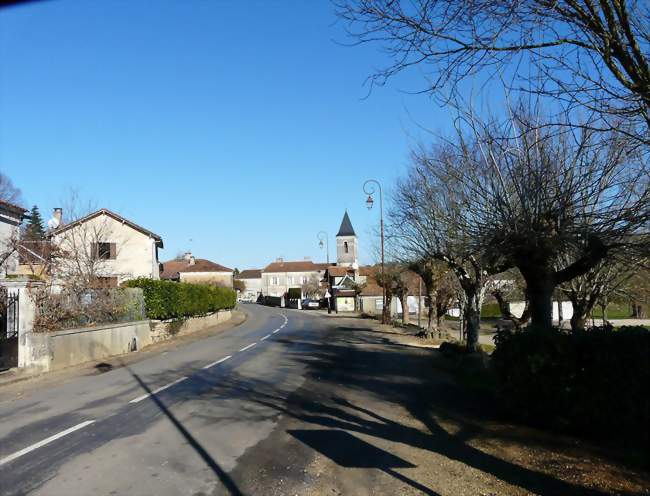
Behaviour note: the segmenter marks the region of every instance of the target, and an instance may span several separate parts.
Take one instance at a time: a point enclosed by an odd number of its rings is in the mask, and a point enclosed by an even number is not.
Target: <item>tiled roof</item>
[[[331,266],[327,268],[328,273],[330,277],[339,277],[344,276],[349,273],[354,273],[354,269],[350,267],[332,266]]]
[[[187,260],[182,260],[171,260],[163,263],[163,271],[161,275],[161,279],[176,279],[180,273],[211,272],[228,272],[232,273],[234,270],[205,259],[196,259],[194,264],[190,265]]]
[[[362,287],[361,296],[382,296],[383,292],[382,287],[378,285],[373,275],[381,270],[380,266],[376,267],[365,267],[368,269],[367,278],[366,284]],[[418,296],[420,281],[420,276],[408,269],[403,277],[405,277],[408,283],[409,290],[408,294],[412,296]],[[422,285],[422,294],[425,293],[424,285]]]
[[[314,271],[312,272],[321,271],[327,269],[330,265],[319,263],[314,263],[310,260],[305,260],[301,261],[274,262],[266,266],[263,270],[264,273],[273,273],[296,272],[307,272]]]
[[[238,279],[257,279],[261,278],[262,270],[260,269],[248,269],[240,272],[236,277]]]
[[[157,241],[158,246],[162,248],[163,244],[162,238],[158,235],[111,211],[107,209],[103,208],[67,224],[64,224],[49,233],[49,235],[56,235],[69,229],[101,215],[106,215],[150,237]]]
[[[21,217],[27,210],[19,206],[9,202],[3,201],[5,200],[0,200],[0,208],[1,208],[12,213],[17,214]]]

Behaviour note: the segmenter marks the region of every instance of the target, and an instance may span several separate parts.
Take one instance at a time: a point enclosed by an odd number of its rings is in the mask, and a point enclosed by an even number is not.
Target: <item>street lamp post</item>
[[[381,185],[378,180],[372,179],[364,181],[363,188],[364,193],[368,195],[366,202],[368,209],[372,209],[374,202],[372,195],[378,190],[380,203],[380,229],[381,251],[381,267],[382,289],[382,299],[383,303],[382,308],[382,323],[387,324],[386,293],[384,271],[385,262],[384,255],[384,231],[383,208],[383,197]]]
[[[317,235],[318,240],[319,238],[319,247],[322,249],[325,243],[326,251],[326,258],[328,266],[329,264],[329,240],[327,232],[323,231],[320,231]]]
[[[327,232],[321,231],[316,235],[319,240],[319,247],[322,249],[325,244],[327,255],[326,253],[326,257],[328,268],[329,266],[329,238]],[[331,314],[331,285],[330,284],[329,277],[328,275],[327,288],[327,292],[330,296],[326,297],[327,301],[328,310],[328,314]]]

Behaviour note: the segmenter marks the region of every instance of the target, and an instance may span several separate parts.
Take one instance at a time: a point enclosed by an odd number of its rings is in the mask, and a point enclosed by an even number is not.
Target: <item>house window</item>
[[[271,278],[271,284],[274,285],[278,285],[278,277],[275,277],[275,276]]]
[[[307,284],[307,276],[301,276],[301,284]]]
[[[288,285],[292,285],[293,283],[293,278],[294,277],[291,276],[287,277],[287,283]]]
[[[375,309],[378,310],[383,310],[383,299],[378,298],[376,299],[375,300]]]
[[[348,242],[344,242],[344,251],[346,254],[349,253]]]
[[[94,259],[105,260],[111,260],[116,258],[116,244],[108,242],[100,242],[92,244],[92,251]]]

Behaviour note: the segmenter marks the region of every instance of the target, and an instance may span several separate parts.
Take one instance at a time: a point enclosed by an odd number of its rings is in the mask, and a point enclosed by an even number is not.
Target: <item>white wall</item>
[[[17,240],[19,233],[19,227],[15,224],[20,222],[19,219],[0,213],[0,257],[4,258],[3,256],[7,251],[12,249],[12,240]],[[5,277],[6,273],[12,273],[16,271],[18,266],[18,255],[15,251],[0,267],[0,278]]]
[[[197,283],[212,283],[231,288],[233,287],[233,272],[180,272],[180,282]]]
[[[243,282],[245,289],[242,293],[242,296],[253,297],[257,297],[262,291],[262,278],[241,279],[237,279]]]
[[[261,291],[266,296],[281,296],[285,294],[289,288],[300,288],[303,284],[301,280],[304,276],[308,282],[312,276],[316,276],[319,280],[322,279],[324,271],[304,271],[302,272],[263,273],[262,276]],[[277,284],[273,284],[273,277],[277,277]],[[288,281],[290,277],[293,281]]]

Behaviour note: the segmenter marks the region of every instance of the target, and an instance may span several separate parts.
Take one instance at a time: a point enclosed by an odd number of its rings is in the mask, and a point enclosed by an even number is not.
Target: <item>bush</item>
[[[650,332],[641,326],[627,326],[615,331],[610,328],[595,328],[585,331],[568,333],[557,330],[547,331],[528,330],[520,332],[500,331],[495,338],[496,349],[492,355],[492,362],[498,378],[499,391],[507,409],[530,421],[578,433],[616,440],[645,444],[649,442],[650,398],[647,392],[650,376]]]
[[[487,303],[482,306],[481,311],[481,318],[498,318],[503,317],[498,303]]]
[[[131,287],[137,287],[143,290],[147,318],[162,320],[206,315],[219,310],[235,308],[236,300],[236,292],[228,288],[196,284],[171,282],[141,278],[127,281],[124,286]]]

